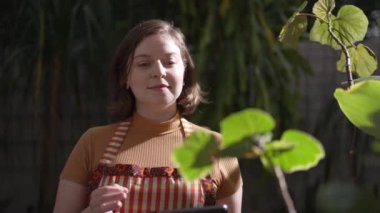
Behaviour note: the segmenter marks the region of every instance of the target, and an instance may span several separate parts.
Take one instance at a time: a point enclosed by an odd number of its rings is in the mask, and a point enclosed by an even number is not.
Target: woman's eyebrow
[[[134,58],[150,58],[151,56],[147,54],[141,54],[134,56]]]
[[[150,58],[153,56],[146,54],[139,54],[133,57],[135,58],[133,59],[138,58]],[[175,52],[168,52],[170,53],[165,53],[164,56],[167,57],[174,56],[178,56],[179,54]]]
[[[165,54],[167,56],[180,55],[178,53],[174,52],[170,52]]]

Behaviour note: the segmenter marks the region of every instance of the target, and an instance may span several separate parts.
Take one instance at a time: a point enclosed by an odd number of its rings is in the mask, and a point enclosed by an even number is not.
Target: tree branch
[[[282,170],[277,166],[273,166],[274,171],[279,184],[282,196],[287,207],[289,213],[295,213],[297,212],[294,206],[293,200],[292,199],[289,193],[285,177]]]

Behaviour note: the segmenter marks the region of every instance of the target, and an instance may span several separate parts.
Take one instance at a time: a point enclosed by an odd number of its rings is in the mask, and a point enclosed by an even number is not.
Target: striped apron
[[[120,148],[125,140],[131,121],[126,121],[119,124],[107,145],[105,150],[100,160],[97,168],[93,173],[88,184],[89,193],[101,186],[111,185],[115,183],[128,188],[129,192],[120,212],[126,212],[130,213],[139,212],[156,212],[164,210],[191,208],[206,206],[215,205],[216,201],[216,185],[210,176],[190,182],[183,179],[176,168],[168,167],[153,167],[149,168],[136,165],[126,164],[120,164],[112,165],[112,163],[118,153]],[[181,123],[185,137],[192,132],[191,123],[181,117]]]

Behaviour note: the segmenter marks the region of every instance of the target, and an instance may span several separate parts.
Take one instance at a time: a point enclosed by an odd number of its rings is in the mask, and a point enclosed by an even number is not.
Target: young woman
[[[171,154],[176,147],[184,142],[184,138],[195,130],[203,130],[208,131],[220,139],[219,134],[198,126],[186,120],[182,116],[193,112],[199,103],[203,101],[202,92],[196,80],[195,68],[182,34],[179,29],[175,28],[166,21],[158,20],[148,20],[137,25],[128,33],[120,45],[113,62],[111,70],[115,80],[115,96],[111,111],[120,118],[120,122],[98,127],[91,128],[84,133],[73,150],[61,174],[57,194],[54,212],[58,213],[63,212],[155,212],[163,210],[191,208],[213,205],[227,204],[230,212],[241,212],[242,182],[237,158],[227,158],[215,159],[212,172],[205,178],[190,182],[183,180],[171,160]]]

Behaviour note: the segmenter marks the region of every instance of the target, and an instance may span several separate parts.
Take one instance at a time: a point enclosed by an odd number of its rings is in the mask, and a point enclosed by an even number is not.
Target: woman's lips
[[[170,86],[163,84],[159,84],[152,86],[148,87],[148,89],[159,90],[161,90],[165,88],[168,88]]]

